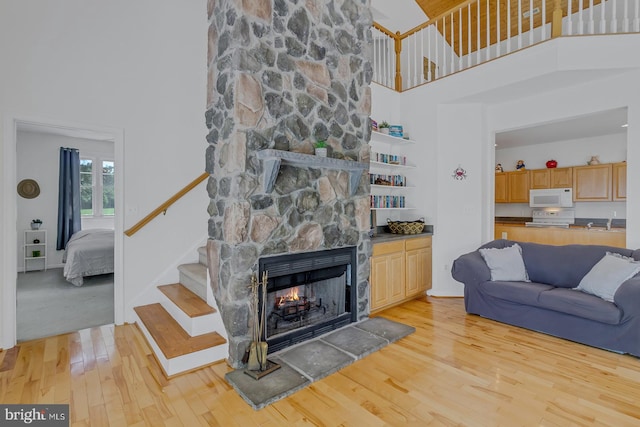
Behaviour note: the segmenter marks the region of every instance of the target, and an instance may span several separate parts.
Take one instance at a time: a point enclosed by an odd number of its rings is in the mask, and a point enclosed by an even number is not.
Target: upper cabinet
[[[627,166],[626,162],[620,162],[612,165],[613,182],[613,201],[622,201],[626,200],[626,195],[627,191],[626,186],[627,178],[626,176]]]
[[[495,203],[528,203],[529,201],[530,175],[528,170],[522,171],[500,172],[495,173]]]
[[[572,177],[573,171],[571,167],[565,168],[558,168],[540,169],[530,170],[530,189],[536,189],[561,188],[571,188],[573,182]]]
[[[573,179],[574,189],[573,193],[574,201],[612,201],[612,164],[601,164],[599,165],[573,167]]]

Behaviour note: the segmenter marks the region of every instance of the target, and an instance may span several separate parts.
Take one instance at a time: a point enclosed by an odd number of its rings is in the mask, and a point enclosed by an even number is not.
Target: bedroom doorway
[[[122,172],[118,166],[122,164],[123,150],[123,131],[115,129],[99,129],[80,126],[15,118],[7,124],[11,126],[10,138],[5,138],[5,165],[11,182],[7,183],[3,201],[9,208],[3,221],[7,237],[16,256],[5,260],[5,273],[11,280],[4,281],[3,293],[3,309],[13,305],[13,310],[3,310],[2,321],[14,331],[5,327],[2,347],[8,348],[20,341],[53,335],[108,323],[123,323],[122,237],[123,227],[122,220]],[[62,251],[56,251],[58,174],[58,151],[61,146],[70,147],[78,145],[85,158],[95,159],[96,176],[109,194],[104,198],[108,203],[104,210],[107,215],[86,215],[82,218],[83,228],[109,228],[114,230],[114,272],[89,277],[83,286],[77,287],[66,281],[62,274]],[[46,242],[39,254],[34,252],[26,232],[33,219],[41,219]],[[16,192],[17,184],[25,179],[33,179],[38,187],[38,196],[26,198]],[[10,294],[12,303],[6,299]],[[13,230],[8,229],[12,223]]]

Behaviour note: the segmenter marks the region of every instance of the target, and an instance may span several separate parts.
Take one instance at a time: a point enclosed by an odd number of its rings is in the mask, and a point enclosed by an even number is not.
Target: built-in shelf
[[[411,165],[403,165],[399,164],[385,163],[381,162],[371,161],[370,164],[382,167],[406,169],[415,169],[415,166]]]
[[[416,142],[410,139],[406,139],[389,135],[373,131],[371,140],[373,141],[374,139],[378,141],[387,143],[392,144],[412,144]],[[373,134],[375,134],[375,139],[373,135]]]
[[[371,210],[414,210],[416,209],[411,207],[399,208],[377,208],[371,207]]]
[[[374,189],[396,190],[400,190],[416,188],[412,186],[399,186],[383,185],[371,184],[371,188]]]
[[[257,151],[257,158],[263,161],[263,175],[264,191],[268,193],[272,192],[281,164],[299,167],[306,167],[310,168],[342,170],[349,172],[350,195],[354,195],[357,189],[363,172],[369,170],[369,163],[323,157],[300,153],[271,149]]]

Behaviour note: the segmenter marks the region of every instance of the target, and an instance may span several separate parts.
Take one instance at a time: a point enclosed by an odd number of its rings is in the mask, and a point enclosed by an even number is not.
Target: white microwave
[[[530,190],[530,194],[529,201],[530,207],[573,207],[573,199],[572,188],[554,188],[552,189],[534,189]]]

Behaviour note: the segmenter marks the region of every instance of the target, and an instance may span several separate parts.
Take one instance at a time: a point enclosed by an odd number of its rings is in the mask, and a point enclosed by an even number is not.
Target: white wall
[[[498,147],[495,152],[495,162],[501,164],[505,171],[515,170],[515,165],[519,159],[524,160],[527,169],[546,169],[546,161],[552,159],[558,161],[558,167],[580,166],[585,165],[592,155],[598,155],[601,163],[611,163],[625,161],[627,157],[627,135],[625,130],[620,133],[581,139],[558,141],[540,144],[501,149]],[[575,207],[575,214],[577,218],[611,218],[616,211],[616,218],[626,218],[626,202],[576,202]],[[532,209],[527,204],[497,203],[495,207],[495,216],[517,216],[530,217]]]
[[[17,181],[28,178],[35,179],[38,183],[41,191],[38,197],[31,199],[17,197],[17,228],[18,238],[17,252],[22,256],[23,229],[30,229],[31,219],[38,218],[43,221],[42,229],[46,229],[48,234],[47,251],[47,268],[61,267],[63,251],[56,251],[58,192],[59,156],[59,147],[79,148],[81,156],[92,156],[99,155],[105,158],[114,159],[114,143],[109,141],[98,141],[25,131],[17,131]],[[114,217],[102,221],[82,220],[82,229],[99,228],[114,228]],[[19,271],[23,269],[23,257],[18,256],[18,267]]]
[[[618,36],[555,39],[403,93],[399,94],[399,102],[379,106],[379,91],[371,91],[374,111],[378,108],[400,108],[391,112],[400,116],[414,139],[425,142],[423,155],[419,157],[424,188],[419,202],[432,217],[435,230],[433,252],[433,295],[461,295],[462,286],[450,277],[450,265],[460,254],[474,250],[481,244],[492,239],[494,213],[495,133],[506,131],[627,106],[629,127],[627,131],[626,152],[629,164],[627,182],[629,196],[626,208],[628,247],[640,247],[640,197],[633,196],[640,193],[635,182],[640,182],[640,169],[632,166],[640,161],[640,87],[637,83],[640,78],[638,58],[624,54],[638,46],[640,38],[632,35]],[[450,176],[459,163],[467,172],[467,180],[455,182]],[[598,153],[604,162],[607,153],[604,149]]]
[[[32,0],[27,2],[7,1],[0,2],[0,53],[4,65],[0,82],[0,133],[1,161],[11,154],[4,143],[11,129],[4,129],[11,117],[43,118],[47,120],[123,130],[124,136],[124,227],[128,228],[204,171],[205,136],[207,132],[204,121],[206,94],[207,24],[206,1],[171,2],[114,0],[107,2],[79,0]],[[188,196],[140,232],[124,240],[124,301],[131,302],[161,272],[198,240],[206,238],[208,215],[206,211],[208,202],[205,186],[201,185]],[[2,172],[3,201],[15,190],[12,177]],[[13,214],[1,212],[0,221],[5,225],[0,240],[13,237],[6,226]],[[16,246],[12,243],[2,250],[13,251]],[[131,320],[131,307],[127,306],[127,318]],[[15,258],[1,252],[2,259]]]

